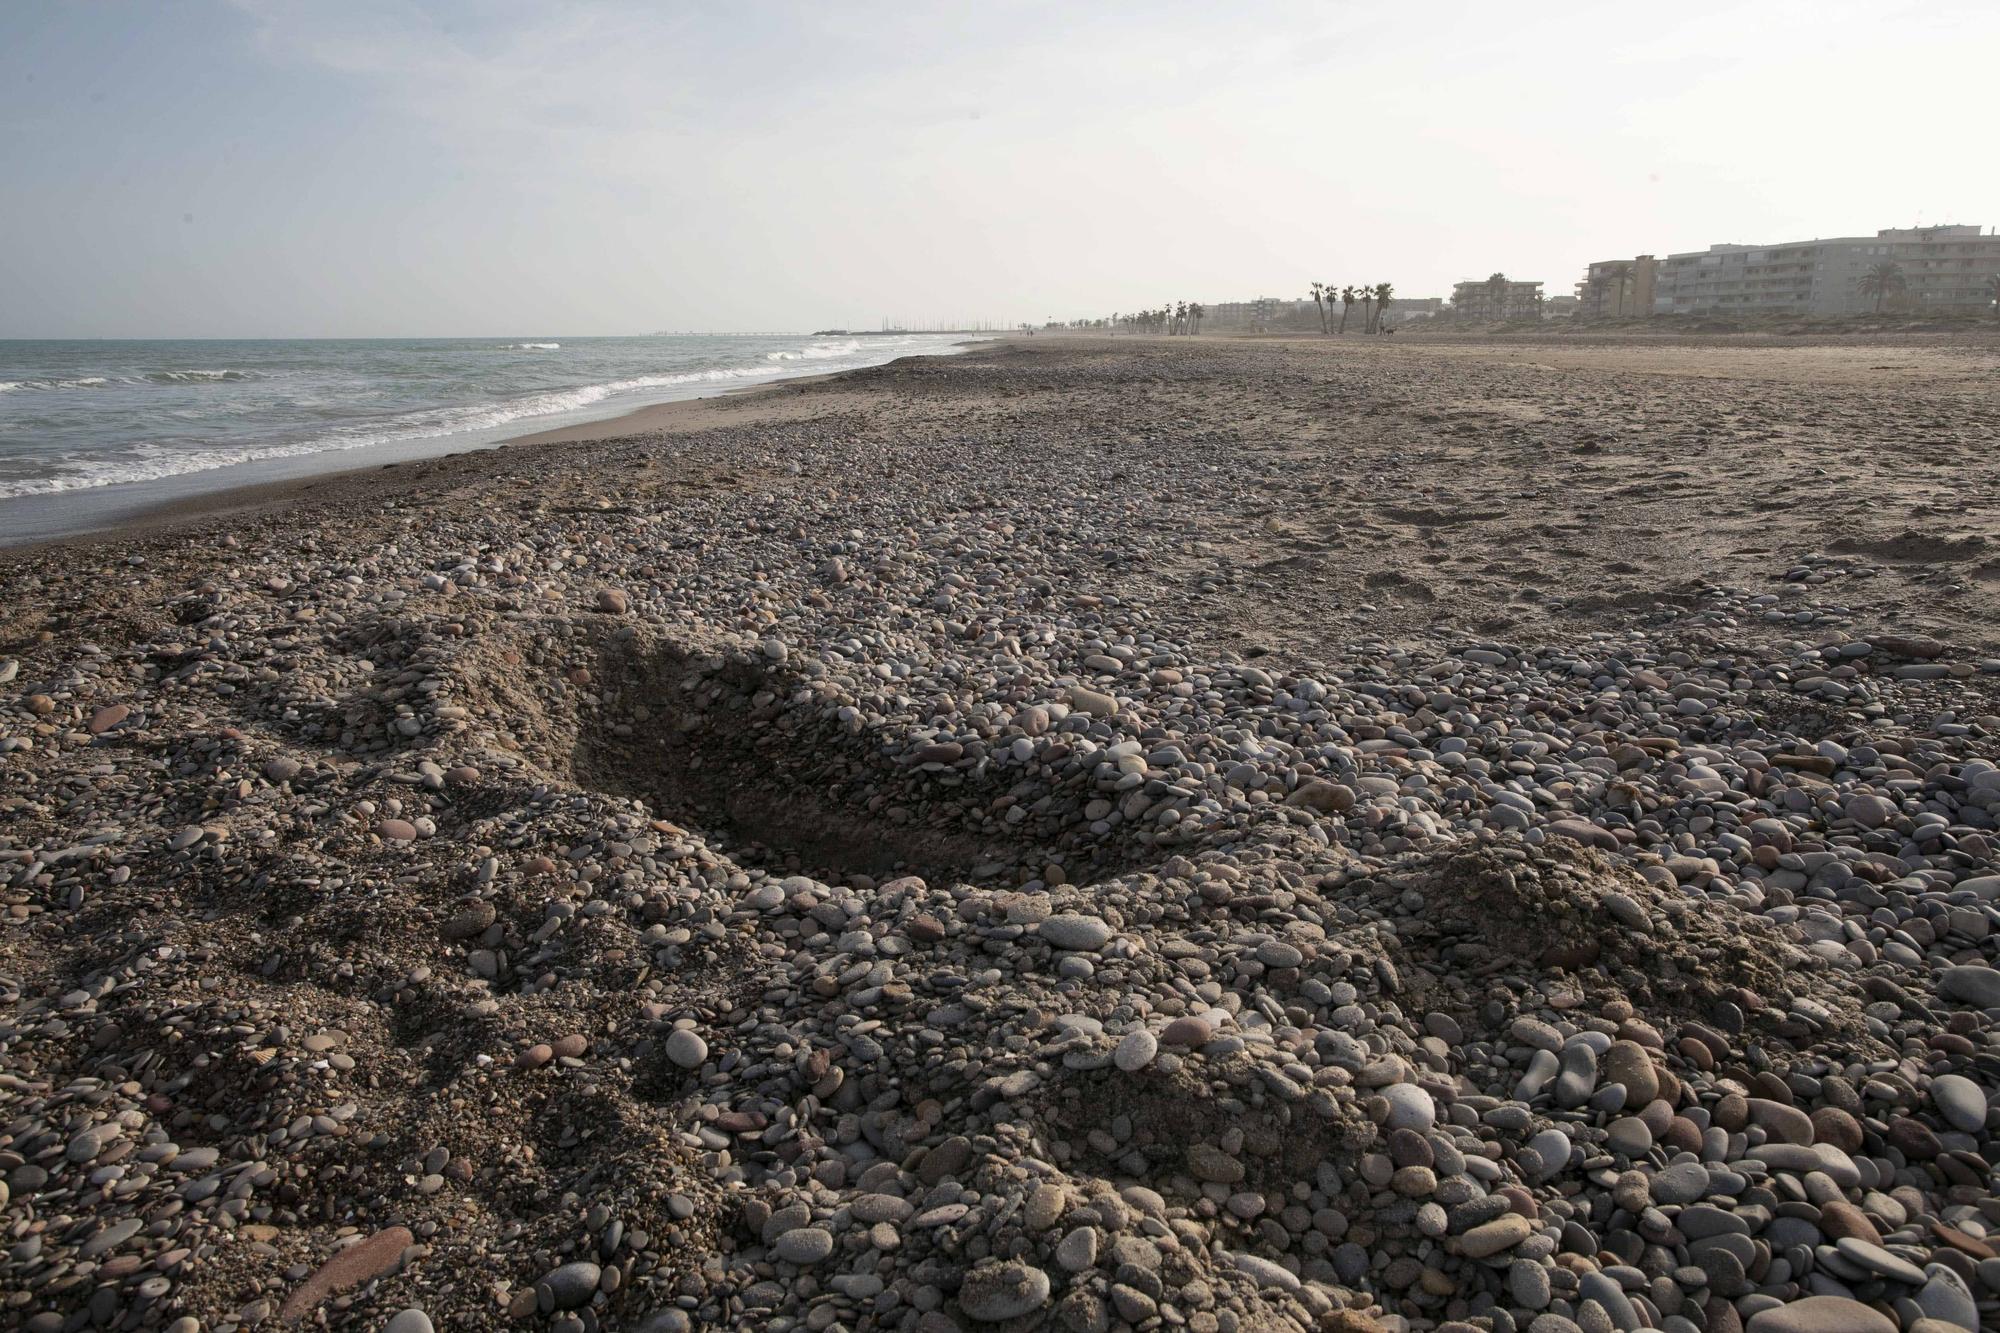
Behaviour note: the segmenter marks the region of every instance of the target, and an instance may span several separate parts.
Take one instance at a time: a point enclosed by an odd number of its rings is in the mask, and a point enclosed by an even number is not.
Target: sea
[[[113,488],[121,495],[162,500],[238,484],[480,447],[529,433],[619,415],[638,407],[790,378],[880,364],[902,356],[947,354],[964,349],[977,335],[750,335],[540,336],[435,339],[108,341],[0,341],[0,539],[72,526],[58,513],[61,497]],[[98,518],[115,506],[93,503],[74,507]]]

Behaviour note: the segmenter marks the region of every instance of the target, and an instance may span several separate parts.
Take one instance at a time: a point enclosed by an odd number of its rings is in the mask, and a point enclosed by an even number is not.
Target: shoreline
[[[816,383],[910,358],[896,358],[871,366],[801,374],[638,405],[610,415],[454,447],[454,441],[478,435],[420,437],[349,450],[334,449],[197,470],[156,479],[0,498],[0,533],[22,528],[29,534],[18,538],[0,536],[0,553],[32,550],[90,539],[108,540],[168,530],[180,523],[235,514],[266,512],[321,488],[394,469],[530,445],[599,440],[672,427],[688,417],[699,418],[698,405],[746,398]],[[74,521],[45,532],[35,531],[36,510],[44,506],[75,509]],[[199,478],[238,472],[287,472],[281,476],[245,479],[176,494],[175,489],[196,486]],[[965,356],[988,338],[953,344],[966,350],[913,356]],[[343,457],[349,454],[372,455],[375,461]]]
[[[705,407],[723,399],[740,400],[772,395],[798,384],[825,381],[844,371],[767,384],[736,386],[708,396],[646,405],[616,416],[420,457],[335,468],[280,480],[241,483],[183,497],[153,499],[98,526],[0,544],[0,557],[78,546],[96,546],[134,537],[161,535],[187,524],[231,516],[267,516],[301,500],[336,500],[356,490],[378,487],[381,482],[431,477],[433,465],[451,465],[483,455],[558,444],[611,439],[680,427],[697,429]],[[604,428],[628,425],[635,428],[613,431]],[[35,495],[20,500],[46,499]]]

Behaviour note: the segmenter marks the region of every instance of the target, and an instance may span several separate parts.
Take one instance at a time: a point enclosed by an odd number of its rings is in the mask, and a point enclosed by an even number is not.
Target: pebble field
[[[1262,342],[1034,339],[718,402],[690,427],[446,459],[333,482],[281,506],[0,556],[0,1327],[30,1330],[894,1330],[1946,1333],[2000,1324],[2000,719],[2000,486],[1991,346],[1863,349],[1818,382],[1816,351],[1709,346],[1716,373],[1644,379],[1645,348],[1549,353]],[[1787,452],[1864,398],[1954,462]],[[1649,476],[1743,477],[1716,508]],[[1927,368],[1899,392],[1871,367],[1917,357]],[[1755,553],[1709,537],[1763,517]],[[1678,441],[1662,462],[1634,420]]]

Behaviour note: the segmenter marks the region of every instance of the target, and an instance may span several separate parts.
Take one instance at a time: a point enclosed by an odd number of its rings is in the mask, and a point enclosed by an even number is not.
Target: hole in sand
[[[918,774],[877,732],[849,730],[811,692],[810,684],[779,669],[665,650],[607,661],[604,723],[580,736],[573,766],[579,783],[643,800],[657,816],[701,833],[710,845],[743,865],[842,883],[914,874],[933,882],[1004,877],[1025,864],[1039,871],[1052,857],[1009,836],[992,810],[1006,786],[956,773]]]

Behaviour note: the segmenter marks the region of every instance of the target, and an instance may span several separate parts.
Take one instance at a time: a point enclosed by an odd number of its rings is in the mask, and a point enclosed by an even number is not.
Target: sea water
[[[878,364],[905,355],[948,353],[963,348],[969,335],[791,335],[606,337],[535,336],[396,340],[0,341],[0,500],[15,517],[44,508],[17,501],[65,494],[109,486],[179,495],[255,480],[479,446],[541,430],[619,414],[640,406],[782,379]],[[289,466],[245,466],[294,459]]]

